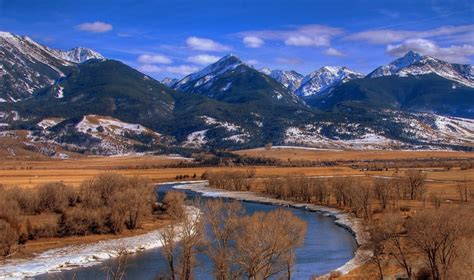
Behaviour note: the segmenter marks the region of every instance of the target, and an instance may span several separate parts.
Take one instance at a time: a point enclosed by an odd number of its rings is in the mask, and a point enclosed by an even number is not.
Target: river
[[[343,265],[354,257],[357,246],[354,236],[345,229],[335,224],[333,219],[316,212],[312,212],[300,209],[288,208],[292,213],[307,223],[307,230],[303,245],[296,249],[296,256],[294,268],[293,279],[309,279],[311,276],[325,274]],[[137,253],[129,257],[127,266],[125,279],[155,279],[159,276],[166,274],[166,266],[159,248]],[[89,267],[82,267],[56,273],[37,276],[34,279],[67,279],[104,279],[106,268],[116,266],[116,260],[111,259]],[[205,254],[200,254],[198,257],[199,267],[195,272],[195,279],[212,279],[212,267]],[[251,214],[257,211],[270,211],[282,206],[271,205],[246,202],[242,202],[247,214]],[[158,192],[159,196],[178,184],[167,184],[161,186]],[[198,193],[188,190],[181,190],[186,192],[188,197],[202,196]]]

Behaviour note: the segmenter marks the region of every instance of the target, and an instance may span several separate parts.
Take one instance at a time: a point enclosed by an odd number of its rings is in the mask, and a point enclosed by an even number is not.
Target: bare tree
[[[170,225],[163,229],[159,238],[163,246],[162,252],[167,261],[171,279],[180,279],[187,280],[192,278],[192,272],[196,265],[195,258],[197,246],[203,243],[203,224],[199,213],[195,207],[191,210],[182,212],[177,209],[183,209],[183,205],[172,205],[172,203],[182,203],[184,199],[175,192],[170,192],[166,195],[174,198],[167,201],[170,205],[169,210],[173,210],[169,213],[172,218]]]
[[[408,239],[412,246],[421,253],[426,261],[434,280],[440,280],[449,279],[449,275],[453,272],[450,269],[455,261],[461,261],[460,259],[456,259],[457,255],[459,242],[466,236],[471,237],[474,230],[472,220],[471,209],[450,208],[446,207],[438,210],[425,210],[419,213],[407,222],[407,231]]]
[[[464,180],[460,183],[457,186],[458,191],[461,201],[468,202],[469,195],[470,193],[469,186],[468,186],[466,178],[464,178]]]
[[[390,180],[378,178],[374,180],[374,192],[379,201],[381,207],[384,211],[386,209],[389,203],[393,196],[393,190],[394,186]]]
[[[108,266],[105,268],[106,278],[108,280],[120,280],[125,278],[127,265],[128,263],[128,258],[129,254],[127,248],[124,246],[119,246],[119,247],[115,249],[116,255],[116,264],[114,265]]]
[[[291,279],[291,269],[294,258],[294,248],[301,244],[305,234],[306,226],[304,222],[294,216],[291,212],[283,210],[277,210],[268,213],[258,212],[249,217],[244,218],[242,221],[243,226],[239,232],[236,242],[236,262],[239,266],[243,274],[250,279],[267,279],[271,277],[283,274],[287,279]]]
[[[383,233],[386,243],[385,249],[388,254],[396,260],[401,267],[403,267],[408,278],[411,279],[413,270],[411,262],[409,258],[412,254],[405,241],[404,240],[404,219],[396,213],[389,213],[384,216],[384,218],[379,226],[379,228]]]
[[[423,197],[426,191],[425,184],[426,174],[424,173],[420,170],[410,170],[406,172],[406,186],[408,190],[409,198],[412,200],[419,199],[420,201]]]
[[[210,234],[207,236],[208,242],[207,254],[214,263],[214,275],[217,280],[234,279],[237,273],[232,270],[232,265],[235,261],[235,249],[232,243],[235,239],[242,225],[240,220],[244,212],[242,205],[238,202],[230,202],[226,203],[221,200],[210,200],[203,206],[203,213],[206,222],[210,228]]]

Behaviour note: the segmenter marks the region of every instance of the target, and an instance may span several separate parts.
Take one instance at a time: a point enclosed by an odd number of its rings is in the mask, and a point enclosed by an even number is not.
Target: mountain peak
[[[318,94],[331,89],[338,85],[346,82],[353,79],[362,78],[363,76],[362,74],[351,70],[349,68],[341,66],[324,66],[317,70],[312,72],[306,76],[304,78],[301,82],[301,86],[296,90],[296,95],[306,97]]]
[[[469,65],[452,64],[442,60],[428,56],[425,56],[414,51],[409,51],[404,56],[397,59],[386,65],[380,67],[376,69],[367,76],[369,78],[374,78],[384,76],[389,76],[396,75],[401,77],[405,77],[409,75],[416,75],[435,74],[444,78],[449,79],[470,87],[474,87],[474,75],[473,66]]]
[[[300,85],[303,78],[303,75],[302,75],[297,72],[293,70],[272,70],[266,66],[258,71],[266,75],[270,76],[292,92],[296,90]]]
[[[207,66],[201,70],[197,72],[191,74],[185,77],[173,86],[175,88],[183,91],[190,90],[186,88],[190,85],[189,81],[196,81],[194,87],[205,85],[210,86],[214,78],[219,76],[229,71],[232,71],[240,66],[244,64],[238,57],[232,54],[228,54],[223,57],[214,63]]]
[[[71,62],[76,63],[82,63],[86,61],[92,59],[96,59],[103,60],[106,58],[99,53],[91,49],[86,48],[82,47],[76,47],[67,51],[57,50],[49,50],[52,52],[58,57],[61,59]]]
[[[216,62],[213,64],[222,63],[243,63],[241,59],[232,53],[229,53],[221,58]]]

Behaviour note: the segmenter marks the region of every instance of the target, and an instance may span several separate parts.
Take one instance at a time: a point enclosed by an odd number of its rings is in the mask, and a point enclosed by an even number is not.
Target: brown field
[[[346,151],[324,150],[314,150],[287,148],[283,149],[277,148],[272,148],[271,150],[259,149],[241,150],[236,153],[242,155],[275,158],[286,161],[289,159],[294,160],[328,161],[342,161],[375,160],[392,160],[415,159],[448,158],[474,158],[474,152],[444,151],[383,151],[379,150],[373,151]]]
[[[183,159],[175,159],[162,156],[120,157],[82,157],[66,160],[52,159],[5,159],[0,162],[0,184],[7,186],[33,187],[47,182],[60,181],[77,187],[84,180],[101,173],[112,172],[130,176],[143,176],[148,178],[153,182],[161,182],[175,180],[176,175],[188,175],[192,177],[195,173],[197,180],[207,170],[217,171],[227,169],[245,169],[249,167],[201,167],[185,168],[167,167],[167,165],[179,163]],[[274,149],[270,150],[252,150],[240,151],[236,153],[254,156],[272,157],[284,160],[339,161],[354,161],[420,159],[474,159],[474,153],[463,152],[429,151],[321,151],[294,149]],[[392,168],[382,171],[363,171],[350,167],[346,163],[332,167],[285,167],[259,166],[255,167],[257,179],[273,176],[295,175],[340,177],[355,176],[364,178],[380,176],[403,176],[405,169],[401,167],[398,171]],[[423,168],[427,176],[427,194],[435,193],[442,198],[444,204],[459,203],[459,197],[457,187],[459,183],[465,180],[473,187],[474,177],[472,169],[462,170],[458,167],[447,169],[440,167],[434,168]],[[18,256],[27,256],[33,253],[70,244],[93,242],[103,239],[121,237],[112,235],[93,235],[85,237],[75,237],[43,239],[29,242]],[[342,279],[377,279],[377,273],[373,264],[368,263],[347,275]],[[429,200],[425,202],[417,201],[403,201],[403,205],[409,206],[413,210],[432,207]],[[164,221],[154,221],[147,224],[142,230],[124,233],[125,235],[138,234],[148,230],[162,226]]]
[[[174,180],[177,175],[187,175],[191,177],[196,173],[197,179],[207,170],[218,170],[229,169],[229,167],[200,167],[186,168],[164,167],[169,164],[178,163],[183,160],[159,156],[135,156],[133,157],[86,157],[64,160],[55,159],[33,160],[1,160],[0,165],[0,184],[7,186],[31,187],[48,182],[58,181],[77,186],[84,180],[101,173],[111,172],[118,173],[128,176],[143,176],[148,178],[153,182],[160,182]],[[257,150],[239,151],[238,153],[286,158],[292,155],[292,159],[348,160],[377,159],[383,160],[408,158],[412,159],[429,158],[474,158],[474,153],[441,151],[417,151],[413,152],[393,151],[321,151],[313,151],[293,149],[272,149],[271,151]],[[397,174],[393,168],[386,171],[362,171],[345,166],[325,167],[285,167],[257,166],[256,171],[256,177],[263,177],[289,175],[326,176],[397,176],[403,175],[403,168]],[[457,198],[457,184],[463,180],[474,181],[474,172],[457,168],[446,170],[442,168],[425,168],[428,181],[428,191],[442,194],[447,198],[453,199]],[[238,169],[241,167],[234,167],[231,169]]]

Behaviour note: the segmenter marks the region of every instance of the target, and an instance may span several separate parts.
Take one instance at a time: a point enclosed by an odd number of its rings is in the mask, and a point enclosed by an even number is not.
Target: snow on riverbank
[[[96,243],[66,246],[66,247],[45,251],[30,259],[20,259],[8,260],[0,264],[0,279],[21,279],[47,273],[56,272],[81,267],[91,266],[99,263],[107,259],[118,257],[118,250],[125,250],[131,254],[155,248],[161,247],[162,244],[160,240],[161,230],[155,230],[148,233],[131,237],[100,241]],[[190,206],[188,210],[189,215],[195,215],[199,209]]]
[[[365,229],[362,220],[344,211],[328,207],[327,207],[304,203],[297,203],[263,196],[253,192],[241,191],[230,191],[208,187],[207,181],[196,181],[192,182],[183,182],[183,184],[174,186],[173,189],[185,189],[194,191],[200,193],[204,196],[211,197],[216,197],[233,199],[242,201],[291,207],[321,213],[322,215],[330,217],[334,219],[336,224],[348,230],[355,238],[359,247],[355,254],[354,258],[335,270],[343,274],[345,274],[365,263],[372,254],[371,251],[363,248],[369,241],[369,236]]]

